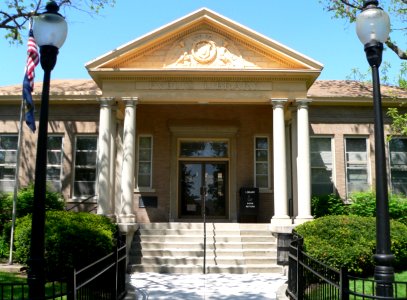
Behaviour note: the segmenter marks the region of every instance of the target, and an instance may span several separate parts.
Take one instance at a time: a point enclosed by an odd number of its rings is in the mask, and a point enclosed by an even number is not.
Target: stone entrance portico
[[[227,163],[227,170],[214,181],[226,178],[226,221],[238,221],[239,189],[244,186],[255,186],[257,173],[269,183],[260,187],[261,222],[267,219],[275,226],[291,225],[293,217],[296,224],[310,219],[310,163],[308,106],[307,91],[322,70],[322,65],[274,41],[252,31],[207,9],[201,9],[150,34],[125,45],[87,64],[89,73],[101,89],[98,163],[99,173],[97,193],[98,199],[98,213],[116,216],[120,223],[181,220],[179,181],[179,148],[183,140],[192,140],[199,144],[219,140],[224,140],[228,151],[222,159]],[[147,134],[153,144],[151,160],[142,166],[139,157],[138,138]],[[253,153],[253,144],[257,137],[263,137],[262,141],[268,143],[266,149],[256,151],[264,157],[256,158]],[[152,179],[150,187],[140,186],[137,181],[139,172],[148,172]],[[140,207],[139,202],[142,197],[154,197],[158,206],[150,208]],[[189,161],[216,161],[221,158],[213,157],[191,157]],[[292,189],[288,182],[296,182],[297,186]],[[288,202],[293,198],[293,206]]]

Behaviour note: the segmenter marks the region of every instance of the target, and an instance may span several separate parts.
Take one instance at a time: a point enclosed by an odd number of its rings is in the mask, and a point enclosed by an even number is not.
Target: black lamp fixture
[[[50,77],[51,72],[55,66],[59,49],[65,41],[67,34],[67,24],[64,18],[58,12],[59,6],[53,1],[47,3],[45,12],[36,17],[33,24],[33,34],[37,44],[40,48],[40,60],[44,73],[39,122],[34,189],[34,206],[32,214],[32,228],[28,276],[27,280],[29,287],[29,299],[38,300],[45,298],[45,262],[44,258],[45,242],[45,209],[46,187],[47,144],[48,126],[48,113],[49,99]]]
[[[390,228],[387,179],[385,152],[383,120],[380,88],[379,67],[382,61],[383,44],[388,39],[390,31],[390,20],[388,14],[378,6],[378,1],[364,1],[363,11],[357,16],[356,23],[356,32],[365,49],[367,59],[372,71],[374,115],[375,160],[376,182],[376,252],[374,256],[375,265],[374,276],[376,283],[376,294],[379,296],[392,297],[393,292],[394,271],[392,264],[394,257],[391,252]]]

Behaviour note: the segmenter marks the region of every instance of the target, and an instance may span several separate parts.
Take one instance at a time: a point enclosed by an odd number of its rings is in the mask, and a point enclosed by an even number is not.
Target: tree
[[[402,43],[406,43],[405,35],[407,35],[407,0],[380,0],[380,6],[390,15],[391,23],[391,30],[389,39],[384,44],[402,60],[401,65],[400,72],[397,79],[397,85],[402,88],[407,89],[407,61],[407,49],[403,49]],[[357,14],[362,10],[364,0],[319,0],[319,2],[326,11],[333,14],[333,18],[346,20],[351,23],[355,22]],[[392,118],[391,130],[393,135],[402,135],[407,136],[407,113],[403,113],[396,108],[392,108],[388,110],[387,115]],[[353,76],[359,76],[362,81],[365,76],[360,76],[362,74],[359,70],[353,68],[352,73]],[[403,32],[403,38],[397,41],[393,39],[396,32]],[[384,70],[387,72],[389,65],[385,65]]]
[[[392,39],[392,33],[399,31],[407,32],[407,0],[380,0],[380,6],[389,14],[392,21],[391,27],[392,25],[390,36],[386,43],[385,43],[387,47],[398,55],[400,59],[407,60],[407,49],[402,49],[399,43],[402,41],[396,41]],[[333,14],[333,18],[343,19],[347,20],[351,23],[355,22],[357,14],[362,10],[364,0],[318,0],[323,6],[325,10]]]
[[[4,29],[6,31],[5,38],[12,43],[22,43],[21,31],[26,29],[30,19],[34,16],[36,16],[45,10],[45,6],[48,0],[2,0],[0,3],[0,29]],[[71,8],[91,14],[97,13],[106,6],[111,6],[115,4],[115,0],[60,0],[55,2],[62,8]]]

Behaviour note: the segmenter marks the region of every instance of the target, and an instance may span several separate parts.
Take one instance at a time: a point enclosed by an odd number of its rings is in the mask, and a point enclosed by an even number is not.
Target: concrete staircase
[[[203,273],[204,243],[204,227],[202,223],[152,223],[150,224],[141,224],[139,229],[134,236],[129,255],[129,272],[182,273],[186,274],[193,273]],[[238,274],[249,273],[283,273],[283,268],[277,265],[277,241],[268,228],[268,224],[211,223],[206,224],[206,273],[234,273]]]

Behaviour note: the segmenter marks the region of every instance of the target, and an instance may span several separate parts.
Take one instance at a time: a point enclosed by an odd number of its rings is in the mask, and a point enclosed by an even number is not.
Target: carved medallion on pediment
[[[190,35],[176,41],[167,53],[165,61],[165,68],[186,68],[190,67],[207,68],[240,68],[255,67],[255,65],[245,60],[242,56],[238,48],[233,41],[215,33],[209,32],[198,32]]]

